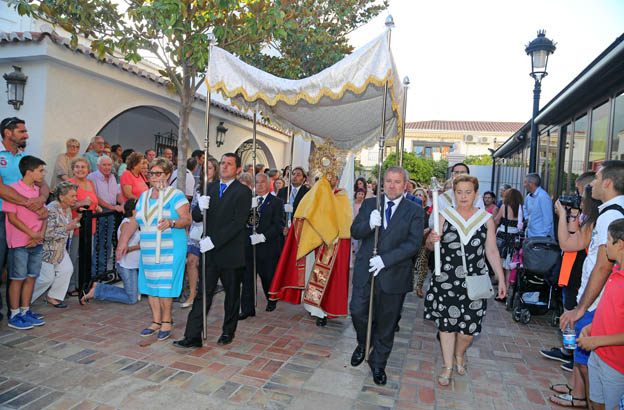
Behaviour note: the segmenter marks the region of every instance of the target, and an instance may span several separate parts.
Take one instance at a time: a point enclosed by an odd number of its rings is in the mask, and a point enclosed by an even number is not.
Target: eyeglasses
[[[150,171],[146,174],[148,174],[148,176],[155,176],[160,177],[160,176],[165,174],[164,172],[160,171]]]
[[[81,145],[72,144],[67,145],[68,148],[78,148],[79,150],[80,146]]]

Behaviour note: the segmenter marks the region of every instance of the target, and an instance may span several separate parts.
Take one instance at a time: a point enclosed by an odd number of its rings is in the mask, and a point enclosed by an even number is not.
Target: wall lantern
[[[13,105],[15,110],[19,110],[24,101],[24,91],[26,82],[28,77],[22,73],[21,67],[17,66],[13,66],[14,70],[13,72],[4,74],[3,77],[6,81],[7,85],[8,104]]]
[[[217,147],[223,146],[225,138],[225,135],[228,130],[229,129],[224,126],[224,121],[220,121],[217,127],[216,143]]]

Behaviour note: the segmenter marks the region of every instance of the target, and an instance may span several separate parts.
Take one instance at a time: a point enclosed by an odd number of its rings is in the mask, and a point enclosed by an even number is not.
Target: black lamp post
[[[218,148],[224,144],[225,135],[228,130],[229,129],[224,126],[224,121],[220,121],[217,127],[216,144]]]
[[[8,104],[13,105],[15,110],[19,110],[24,101],[24,91],[26,82],[28,77],[21,72],[21,67],[17,66],[13,66],[14,71],[10,73],[3,74],[3,78],[6,80],[7,84]]]
[[[537,152],[538,148],[537,139],[537,129],[535,123],[535,119],[539,110],[539,102],[541,90],[541,81],[547,74],[547,65],[549,57],[556,49],[555,44],[552,40],[546,38],[544,30],[539,30],[536,38],[527,45],[525,49],[526,53],[531,57],[531,63],[532,69],[530,74],[535,80],[534,90],[533,109],[531,121],[531,138],[530,153],[529,172],[536,172],[537,164]]]

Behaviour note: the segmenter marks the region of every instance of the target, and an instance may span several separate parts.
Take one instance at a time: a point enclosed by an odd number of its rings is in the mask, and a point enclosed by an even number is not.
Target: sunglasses
[[[148,176],[155,176],[160,177],[160,176],[165,174],[164,172],[160,171],[150,171],[146,174],[148,174]]]
[[[67,146],[67,147],[72,148],[80,148],[80,145],[72,144],[68,145]]]
[[[19,123],[23,123],[25,122],[21,119],[17,117],[11,117],[4,120],[0,124],[3,129],[6,129],[15,124]]]

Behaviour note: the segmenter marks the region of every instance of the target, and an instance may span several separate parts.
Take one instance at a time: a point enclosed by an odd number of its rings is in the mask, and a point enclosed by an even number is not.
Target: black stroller
[[[532,237],[525,239],[522,245],[522,264],[518,271],[513,298],[513,319],[524,324],[530,323],[532,315],[544,315],[551,311],[551,325],[557,326],[559,317],[562,313],[559,288],[556,283],[560,267],[561,251],[556,241],[548,237]]]

